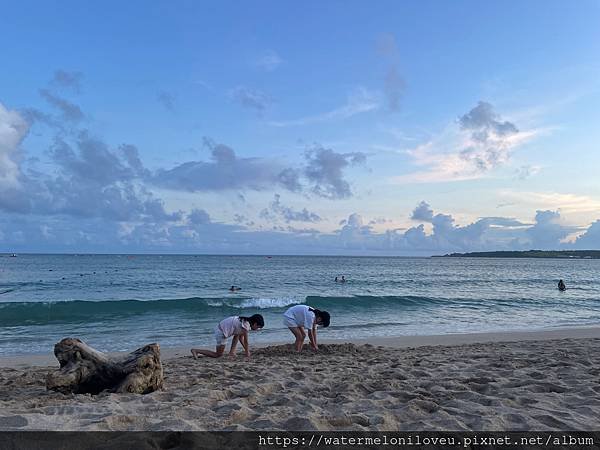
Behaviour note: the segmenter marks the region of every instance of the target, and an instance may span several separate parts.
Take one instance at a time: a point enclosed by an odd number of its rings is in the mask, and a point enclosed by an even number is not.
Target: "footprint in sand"
[[[566,423],[555,418],[550,415],[544,414],[546,415],[541,415],[533,416],[533,420],[534,419],[547,426],[553,428],[560,429],[564,430],[569,429],[569,425]]]

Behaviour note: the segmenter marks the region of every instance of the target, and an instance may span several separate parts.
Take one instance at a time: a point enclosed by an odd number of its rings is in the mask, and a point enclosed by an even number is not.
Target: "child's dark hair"
[[[321,318],[322,322],[322,326],[325,328],[329,326],[330,324],[330,314],[326,311],[322,311],[318,309],[313,308],[309,308],[309,311],[313,312],[317,318]]]
[[[251,324],[249,325],[257,324],[259,328],[263,328],[264,326],[264,319],[262,315],[258,314],[251,315],[253,316],[247,317],[239,316],[240,321],[247,321]]]

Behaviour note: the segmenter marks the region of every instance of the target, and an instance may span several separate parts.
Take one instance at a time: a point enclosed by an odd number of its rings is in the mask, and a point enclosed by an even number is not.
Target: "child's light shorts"
[[[294,319],[290,319],[290,318],[284,316],[283,323],[286,327],[290,327],[294,328],[295,327],[299,327],[299,326]]]
[[[217,327],[214,332],[215,342],[216,340],[216,346],[225,346],[227,338],[226,338],[221,330]]]

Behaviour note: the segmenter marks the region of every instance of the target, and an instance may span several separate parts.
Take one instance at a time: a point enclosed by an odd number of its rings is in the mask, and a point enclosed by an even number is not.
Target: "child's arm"
[[[248,331],[244,329],[241,335],[240,336],[240,341],[245,351],[245,353],[246,357],[250,357],[250,354],[248,340]]]
[[[308,332],[311,345],[312,349],[316,351],[318,350],[317,339],[317,326],[314,322],[312,327]]]
[[[231,345],[230,349],[229,354],[230,357],[234,357],[236,353],[236,348],[239,337],[236,335],[234,335],[232,339]]]

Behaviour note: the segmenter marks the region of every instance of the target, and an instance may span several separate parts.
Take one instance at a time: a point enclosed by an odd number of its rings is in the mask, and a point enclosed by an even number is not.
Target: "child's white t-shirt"
[[[219,328],[225,337],[229,337],[235,335],[241,335],[243,332],[243,330],[250,331],[250,323],[247,321],[241,321],[238,316],[232,316],[222,320],[219,324]]]
[[[297,325],[308,329],[312,328],[313,324],[315,320],[315,313],[309,310],[310,307],[306,305],[295,305],[287,310],[283,316],[294,321]]]

